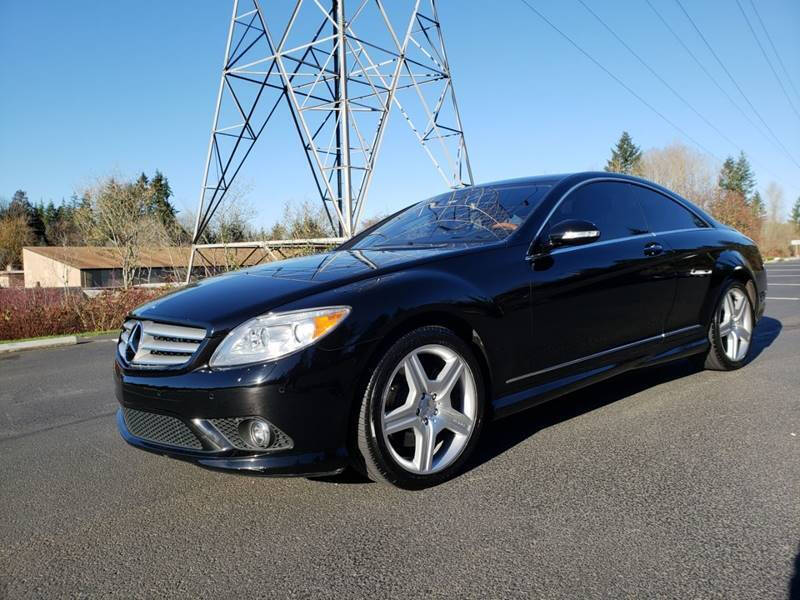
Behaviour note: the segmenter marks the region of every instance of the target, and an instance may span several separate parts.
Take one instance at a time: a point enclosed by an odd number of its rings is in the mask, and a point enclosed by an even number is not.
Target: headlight
[[[280,313],[271,313],[257,317],[237,327],[229,333],[214,353],[209,363],[213,367],[224,367],[248,364],[274,360],[297,351],[314,343],[336,328],[349,315],[350,307],[340,306]]]

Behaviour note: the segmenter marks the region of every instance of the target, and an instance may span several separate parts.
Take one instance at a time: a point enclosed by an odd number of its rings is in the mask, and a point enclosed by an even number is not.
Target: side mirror
[[[566,220],[558,223],[551,228],[548,235],[548,242],[549,248],[555,248],[563,246],[580,245],[592,242],[598,239],[601,234],[598,228],[591,222],[579,220]]]

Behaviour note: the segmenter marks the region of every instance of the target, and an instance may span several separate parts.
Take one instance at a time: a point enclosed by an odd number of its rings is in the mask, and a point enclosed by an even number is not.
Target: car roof
[[[617,179],[634,182],[643,182],[649,185],[657,185],[652,182],[639,177],[618,173],[602,171],[584,171],[569,173],[540,175],[515,178],[476,184],[477,187],[499,187],[525,185],[548,185],[553,186],[565,180],[569,179],[573,183],[577,183],[583,180],[601,177],[606,178]],[[660,188],[663,186],[656,186]]]

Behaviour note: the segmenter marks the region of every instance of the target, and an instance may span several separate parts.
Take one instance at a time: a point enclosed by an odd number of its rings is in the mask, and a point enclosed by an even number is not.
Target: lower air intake
[[[203,449],[201,442],[188,426],[179,419],[170,416],[132,409],[124,407],[123,412],[126,425],[132,435],[156,443],[175,447],[199,450]]]

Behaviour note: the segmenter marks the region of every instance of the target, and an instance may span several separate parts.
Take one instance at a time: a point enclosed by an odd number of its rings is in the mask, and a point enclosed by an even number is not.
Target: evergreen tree
[[[170,231],[174,230],[176,223],[176,210],[168,199],[173,195],[167,179],[160,171],[156,170],[154,177],[150,182],[151,197],[151,201],[149,209],[162,223]]]
[[[605,170],[609,172],[614,172],[628,174],[639,174],[641,171],[641,161],[642,153],[640,147],[635,144],[627,131],[623,131],[622,135],[614,148],[612,148],[612,154],[606,165]]]
[[[742,151],[736,160],[729,156],[723,163],[718,179],[718,185],[721,189],[738,193],[749,203],[753,200],[752,195],[756,185],[755,178],[749,163],[744,153]]]
[[[45,226],[37,206],[32,205],[28,198],[27,193],[23,190],[17,190],[14,194],[7,210],[7,214],[13,217],[24,217],[33,234],[34,243],[45,243]]]
[[[758,190],[753,195],[750,203],[752,208],[755,215],[762,219],[766,217],[766,208]]]
[[[796,231],[800,232],[800,196],[799,196],[793,206],[790,217],[790,221],[794,224]]]

